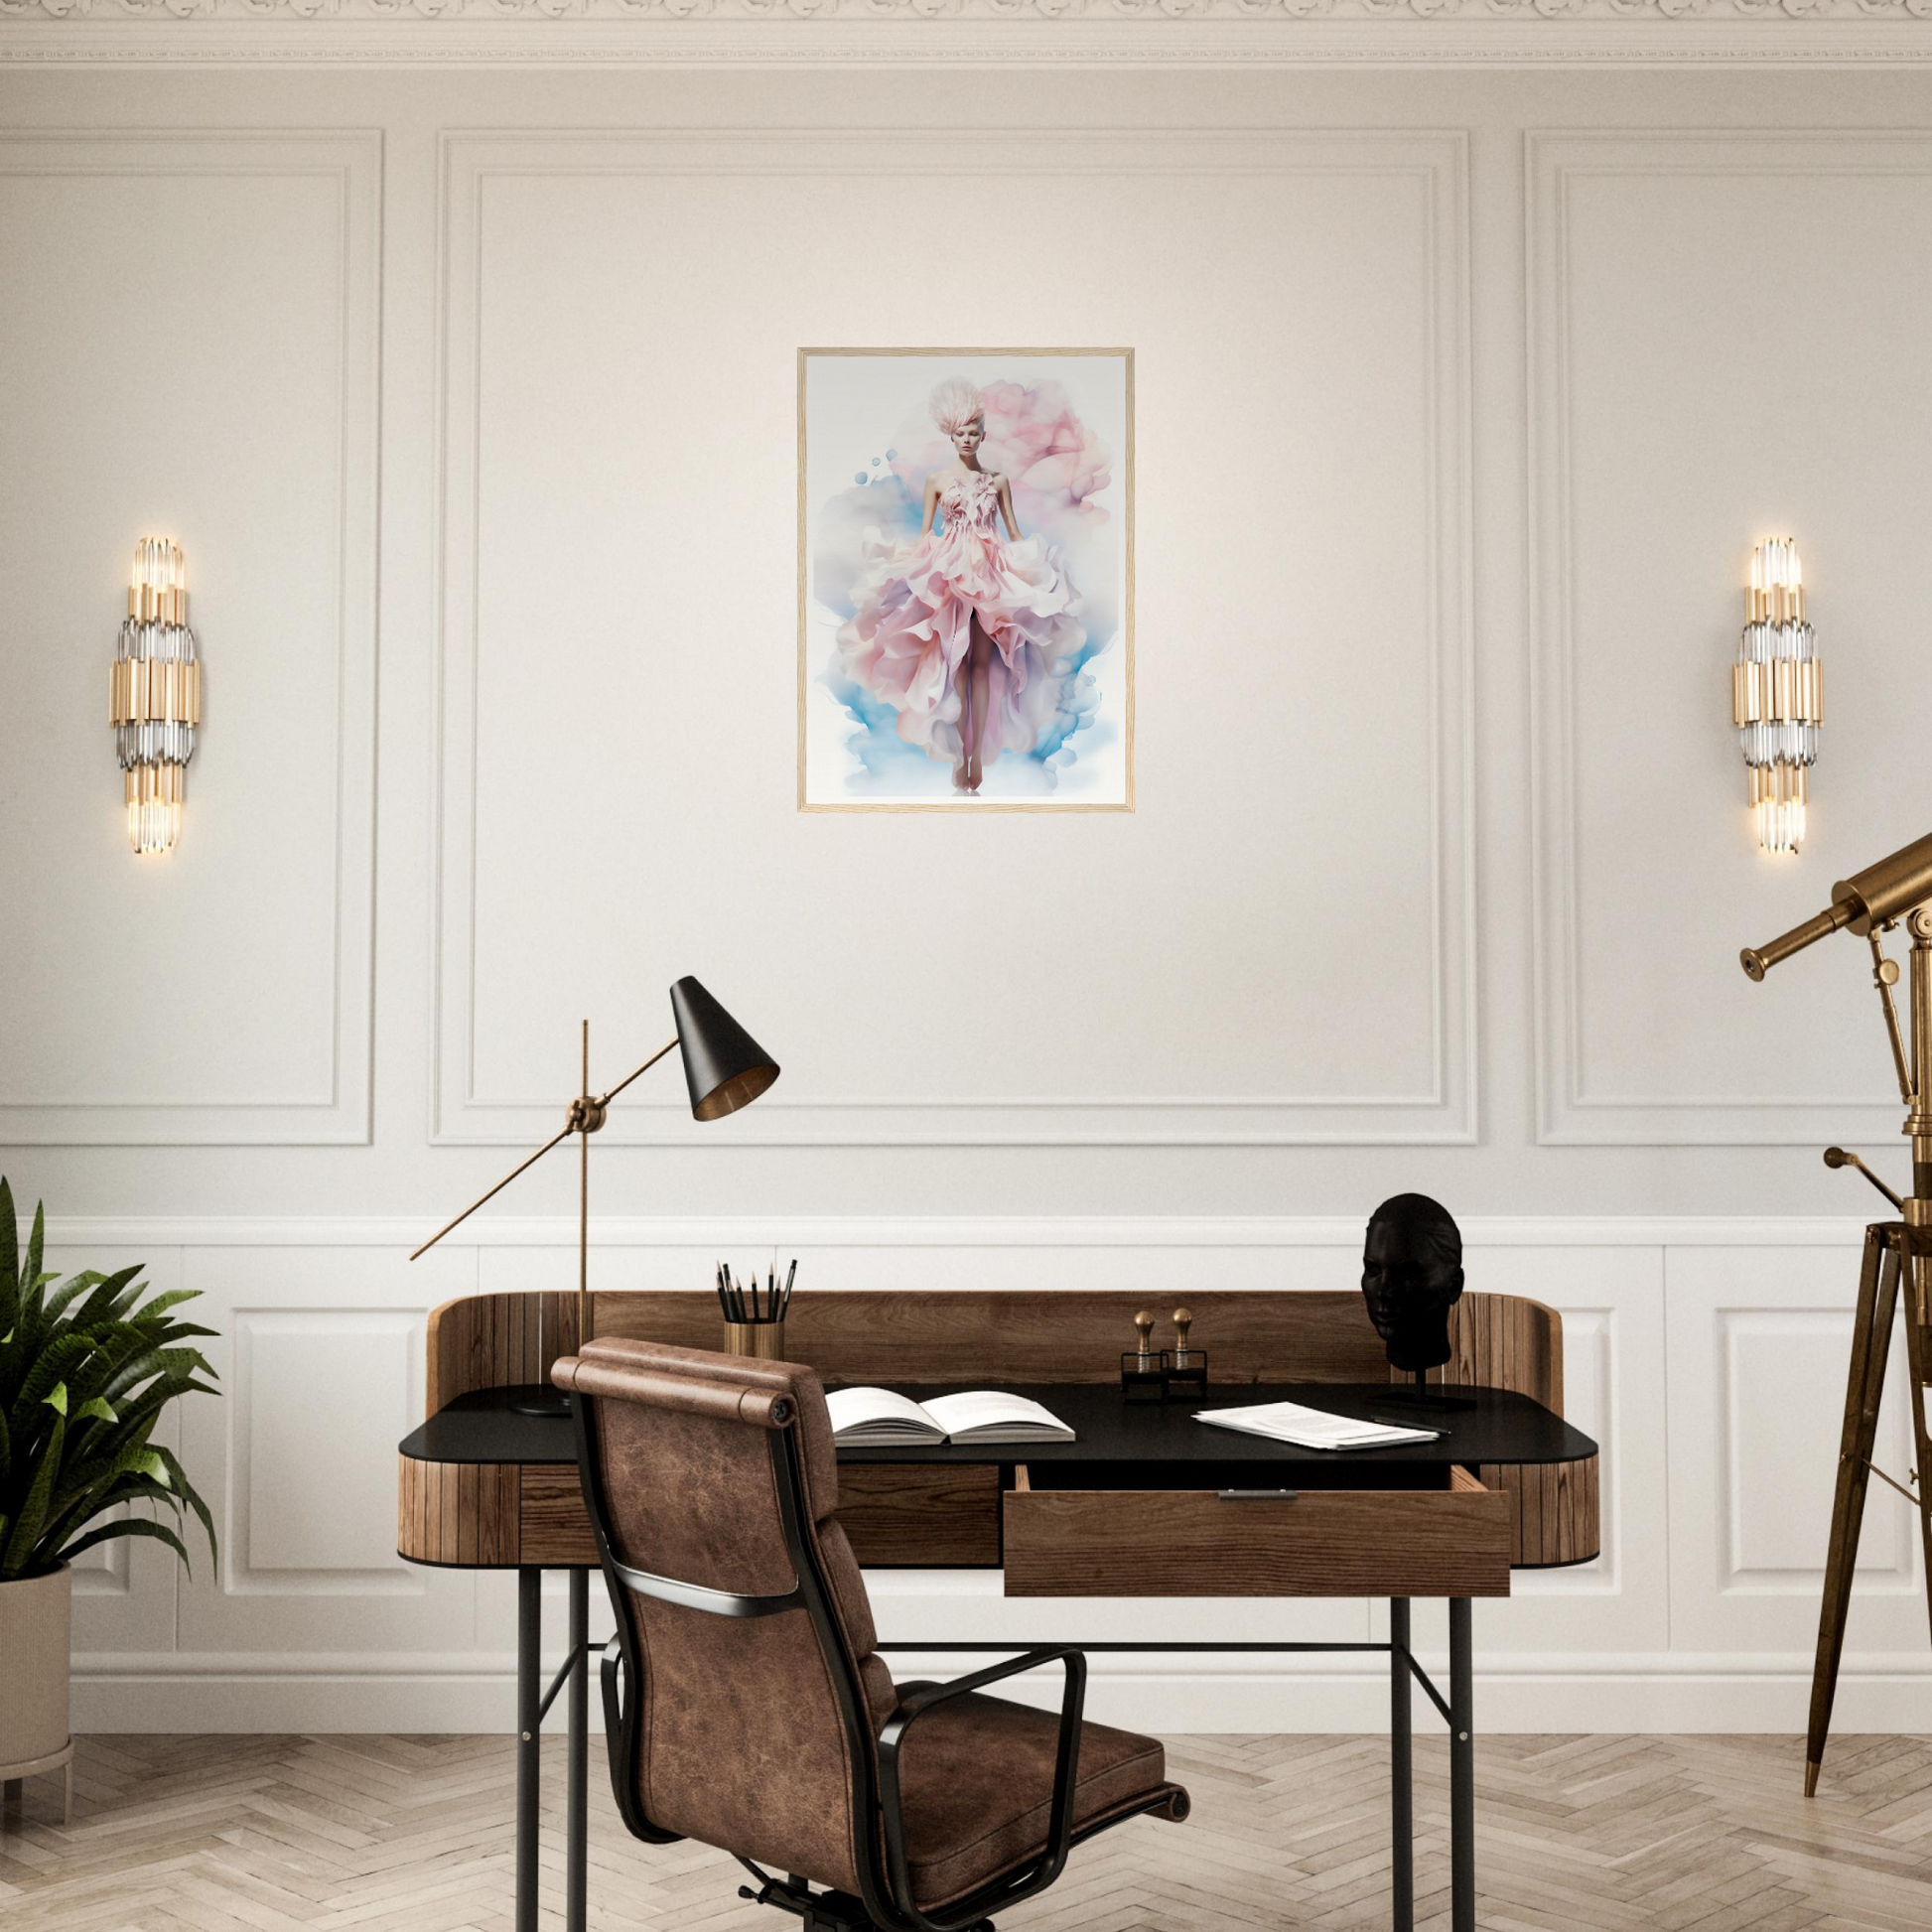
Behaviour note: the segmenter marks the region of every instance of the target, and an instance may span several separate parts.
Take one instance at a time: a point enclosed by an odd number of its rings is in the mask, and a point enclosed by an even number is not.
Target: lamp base
[[[570,1413],[568,1398],[564,1391],[545,1384],[520,1385],[509,1391],[508,1407],[513,1414],[566,1420]]]

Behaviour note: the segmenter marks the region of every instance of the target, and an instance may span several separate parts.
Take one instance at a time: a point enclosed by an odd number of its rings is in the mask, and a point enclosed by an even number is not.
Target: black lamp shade
[[[671,986],[670,994],[693,1116],[700,1121],[713,1121],[734,1112],[762,1095],[778,1077],[780,1068],[694,977],[686,976]]]

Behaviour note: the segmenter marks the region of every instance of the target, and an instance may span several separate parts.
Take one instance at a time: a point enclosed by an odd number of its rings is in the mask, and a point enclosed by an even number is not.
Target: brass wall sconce
[[[179,546],[164,538],[143,538],[136,546],[128,596],[128,613],[118,635],[110,682],[110,722],[115,730],[118,760],[123,771],[128,833],[136,854],[165,854],[179,838],[185,794],[185,768],[194,752],[201,713],[201,672],[196,637],[188,625],[184,558]]]
[[[1812,625],[1806,619],[1801,563],[1794,540],[1770,538],[1753,549],[1746,599],[1746,619],[1732,670],[1732,715],[1747,768],[1750,798],[1761,848],[1771,852],[1798,852],[1805,834],[1809,768],[1815,760],[1822,718],[1822,671]]]

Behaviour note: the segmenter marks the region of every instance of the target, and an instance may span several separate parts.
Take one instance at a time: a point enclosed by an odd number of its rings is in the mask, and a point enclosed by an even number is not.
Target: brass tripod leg
[[[1829,1727],[1852,1590],[1855,1565],[1899,1283],[1903,1228],[1894,1223],[1867,1226],[1861,1275],[1810,1709],[1805,1777],[1805,1795],[1814,1795]]]
[[[1932,1254],[1922,1252],[1908,1257],[1906,1304],[1906,1334],[1915,1453],[1914,1466],[1926,1578],[1928,1619],[1932,1622],[1932,1431],[1928,1431],[1924,1393],[1932,1379]]]

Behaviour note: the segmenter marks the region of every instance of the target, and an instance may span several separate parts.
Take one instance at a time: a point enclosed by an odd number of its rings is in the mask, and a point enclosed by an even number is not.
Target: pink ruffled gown
[[[968,655],[974,614],[994,645],[986,719],[980,722],[978,751],[982,768],[1004,752],[1030,754],[1058,712],[1084,638],[1080,600],[1065,572],[1060,551],[1037,535],[1012,543],[1000,532],[997,484],[990,476],[969,472],[948,482],[939,495],[941,528],[896,544],[876,535],[866,546],[866,565],[853,591],[854,615],[837,632],[844,673],[897,712],[897,735],[932,758],[956,763],[964,757],[958,680]]]

